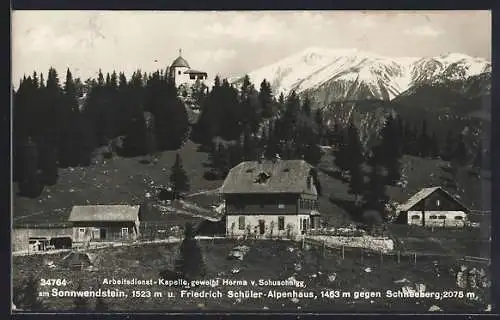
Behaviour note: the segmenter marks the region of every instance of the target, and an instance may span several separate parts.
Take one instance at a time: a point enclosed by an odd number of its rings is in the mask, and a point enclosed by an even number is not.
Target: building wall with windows
[[[414,225],[432,227],[461,227],[465,226],[467,215],[464,211],[424,211],[426,212],[418,211],[408,211],[407,216],[409,225]]]
[[[288,215],[271,215],[226,215],[226,235],[229,237],[252,236],[262,237],[264,238],[277,237],[290,238],[299,237],[311,230],[311,218],[308,214]]]
[[[73,242],[99,241],[133,240],[138,238],[138,230],[134,222],[103,222],[97,221],[95,222],[77,222],[73,223]]]
[[[405,203],[399,206],[399,212],[395,223],[404,223],[410,225],[415,225],[429,227],[461,227],[466,226],[469,212],[466,206],[462,203],[454,196],[441,187],[431,187],[422,189],[416,193]]]

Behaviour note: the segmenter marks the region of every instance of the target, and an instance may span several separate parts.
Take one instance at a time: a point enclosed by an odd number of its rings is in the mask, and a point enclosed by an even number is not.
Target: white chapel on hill
[[[196,83],[197,80],[204,81],[207,79],[207,73],[202,71],[196,70],[191,68],[187,60],[182,57],[182,51],[183,50],[179,49],[179,55],[172,63],[169,68],[170,75],[174,80],[177,87],[184,85],[190,86]]]

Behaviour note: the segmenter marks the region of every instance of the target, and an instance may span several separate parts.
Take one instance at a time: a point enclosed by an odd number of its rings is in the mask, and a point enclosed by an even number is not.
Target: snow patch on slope
[[[391,100],[414,85],[444,76],[449,78],[454,77],[468,77],[485,72],[491,71],[491,63],[483,59],[470,57],[464,54],[450,53],[436,57],[424,58],[410,57],[392,58],[354,49],[333,49],[312,47],[272,64],[253,71],[249,75],[252,82],[258,84],[265,79],[270,82],[275,94],[288,93],[293,90],[299,93],[304,91],[313,92],[317,90],[329,90],[328,96],[334,95],[340,98],[354,98],[358,95],[363,96],[367,94],[377,99]]]

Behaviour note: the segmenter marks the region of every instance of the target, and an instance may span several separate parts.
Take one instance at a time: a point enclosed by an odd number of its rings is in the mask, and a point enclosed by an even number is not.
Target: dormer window
[[[269,174],[265,172],[261,172],[255,180],[255,183],[259,183],[262,184],[267,182],[270,177],[270,175]]]

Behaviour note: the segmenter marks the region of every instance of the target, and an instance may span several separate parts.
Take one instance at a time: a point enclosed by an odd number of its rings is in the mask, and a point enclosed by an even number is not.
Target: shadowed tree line
[[[66,71],[65,83],[61,85],[56,69],[50,68],[45,82],[43,74],[35,74],[21,79],[18,89],[13,94],[14,134],[14,180],[18,183],[20,194],[29,197],[37,197],[42,191],[44,186],[57,184],[59,168],[91,165],[99,150],[104,150],[103,156],[112,156],[113,151],[122,156],[133,156],[152,155],[157,151],[178,149],[187,138],[189,125],[186,110],[178,95],[173,81],[161,70],[148,75],[137,70],[128,81],[123,72],[103,75],[100,70],[96,79],[89,79],[82,83],[80,79],[74,79],[70,70]]]

